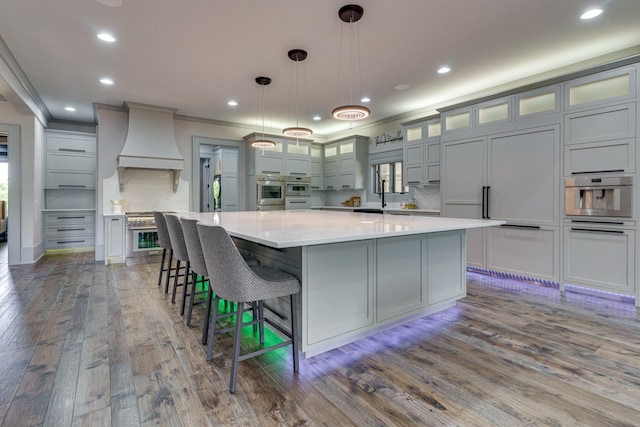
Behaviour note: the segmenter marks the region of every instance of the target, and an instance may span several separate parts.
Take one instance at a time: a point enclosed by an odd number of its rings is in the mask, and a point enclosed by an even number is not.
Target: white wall
[[[14,182],[13,189],[18,188],[20,192],[19,197],[19,210],[9,202],[10,215],[16,216],[15,212],[19,212],[19,221],[9,221],[9,251],[9,264],[16,264],[33,263],[43,255],[42,220],[42,185],[44,128],[33,115],[20,114],[9,102],[0,101],[0,123],[16,126],[19,130],[19,153],[9,151],[10,171],[10,187],[17,176],[19,180],[19,186]],[[12,230],[20,229],[19,242],[14,246],[12,241],[18,233]]]

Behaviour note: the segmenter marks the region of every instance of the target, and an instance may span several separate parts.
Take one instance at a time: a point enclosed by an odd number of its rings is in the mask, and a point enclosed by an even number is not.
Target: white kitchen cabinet
[[[532,232],[533,228],[519,231],[467,230],[467,264],[483,268],[495,268],[500,270],[529,271],[531,276],[548,278],[551,273],[555,279],[559,280],[559,269],[549,265],[547,252],[557,253],[559,246],[558,234],[553,227],[559,227],[560,203],[560,146],[558,126],[550,126],[484,137],[443,143],[443,175],[442,198],[443,216],[466,218],[488,218],[508,221],[509,224],[533,227],[542,231]],[[509,266],[503,260],[510,245],[513,253],[539,255],[546,260],[538,264]],[[515,235],[536,234],[520,241]],[[542,239],[534,244],[535,238]]]
[[[324,186],[326,190],[364,189],[365,170],[367,163],[367,148],[368,138],[360,136],[352,136],[326,145],[324,151]]]
[[[255,151],[255,168],[256,174],[270,174],[279,175],[284,173],[285,169],[284,163],[285,163],[283,148],[283,143],[280,141],[275,141],[276,145],[273,147],[263,149],[261,148],[249,148]]]
[[[126,220],[124,215],[109,215],[105,217],[105,264],[114,263],[124,263],[126,256],[125,242]]]
[[[311,143],[307,141],[287,141],[286,144],[285,169],[285,174],[291,176],[311,176]]]
[[[630,295],[635,295],[635,230],[628,228],[620,228],[609,226],[605,224],[580,224],[576,223],[564,225],[564,281],[567,283],[607,291]]]
[[[592,173],[635,173],[636,169],[636,138],[630,138],[603,142],[567,145],[564,148],[564,175],[568,176]]]
[[[636,97],[636,70],[635,66],[629,66],[606,71],[569,81],[564,84],[564,106],[565,111],[601,104],[615,102]]]
[[[79,188],[96,189],[96,161],[95,136],[75,133],[55,133],[47,132],[46,137],[45,163],[46,168],[44,188],[49,189]]]
[[[419,185],[436,184],[440,183],[440,138],[441,123],[439,118],[425,119],[418,122],[411,122],[402,124],[403,128],[405,142],[403,146],[403,175],[404,185],[411,186]]]
[[[306,315],[307,319],[303,319],[303,328],[308,325],[304,334],[307,346],[320,343],[324,340],[371,326],[375,320],[374,312],[375,260],[374,240],[361,241],[336,244],[311,246],[307,248],[307,257],[313,258],[314,262],[306,264],[305,291],[302,296],[307,302],[302,304],[307,308]],[[332,312],[340,313],[340,316],[330,316]],[[340,280],[335,280],[338,273]]]
[[[376,297],[377,307],[377,322],[383,321],[426,307],[426,279],[423,284],[421,269],[414,266],[426,265],[422,260],[421,241],[412,236],[381,239],[377,241],[376,253],[377,261],[377,293]]]
[[[488,125],[493,125],[502,122],[512,121],[513,114],[512,97],[505,97],[484,102],[479,104],[474,107],[475,116],[475,122],[478,127]]]
[[[487,229],[488,238],[487,245],[486,268],[522,276],[552,281],[557,281],[559,276],[560,258],[559,250],[559,226],[521,226],[513,224],[503,226]]]
[[[324,169],[323,146],[320,144],[311,144],[311,186],[312,190],[324,190]]]
[[[423,270],[423,280],[426,279],[427,305],[431,306],[455,300],[466,295],[465,244],[465,234],[456,231],[429,234],[422,242],[422,260]]]
[[[441,113],[442,125],[442,133],[449,133],[455,131],[459,131],[473,128],[475,125],[473,110],[474,112],[474,106],[470,106]]]
[[[636,135],[636,103],[626,103],[624,104],[598,108],[565,115],[564,120],[564,145],[599,142],[619,139],[634,138]]]
[[[553,86],[543,87],[514,95],[515,120],[527,120],[544,114],[557,113],[560,111],[560,85],[554,85]]]
[[[47,211],[44,215],[44,226],[45,250],[65,249],[88,250],[93,250],[95,243],[95,212],[87,210],[61,210],[59,211]]]

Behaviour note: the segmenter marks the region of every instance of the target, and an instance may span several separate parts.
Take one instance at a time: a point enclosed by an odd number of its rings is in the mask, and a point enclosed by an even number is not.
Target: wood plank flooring
[[[213,363],[206,363],[200,337],[204,306],[196,306],[191,328],[186,327],[178,308],[156,283],[159,259],[144,264],[105,266],[94,261],[92,253],[50,256],[34,265],[8,268],[0,262],[0,420],[3,426],[228,426],[300,426],[305,425],[350,426],[640,426],[640,314],[632,304],[568,292],[562,295],[553,287],[472,273],[468,275],[468,296],[450,309],[303,361],[298,375],[293,375],[288,347],[240,364],[238,394],[228,394],[230,336],[217,337]]]

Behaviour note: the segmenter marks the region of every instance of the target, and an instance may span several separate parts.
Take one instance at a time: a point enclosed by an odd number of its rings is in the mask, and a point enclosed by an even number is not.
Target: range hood
[[[124,174],[127,169],[143,169],[168,170],[172,172],[173,182],[173,192],[177,191],[180,174],[183,169],[184,160],[179,150],[175,138],[173,120],[176,109],[133,103],[125,102],[129,117],[127,134],[123,148],[117,159],[117,166],[121,192],[124,188]]]

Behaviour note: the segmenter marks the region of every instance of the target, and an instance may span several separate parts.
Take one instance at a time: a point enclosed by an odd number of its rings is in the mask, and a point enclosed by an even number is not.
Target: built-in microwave
[[[626,176],[610,177],[591,177],[569,178],[565,180],[565,214],[569,216],[591,216],[614,217],[633,217],[633,178]]]
[[[290,197],[293,196],[310,196],[311,192],[311,181],[310,177],[295,177],[291,176],[286,178],[287,180],[285,190],[285,195]]]

